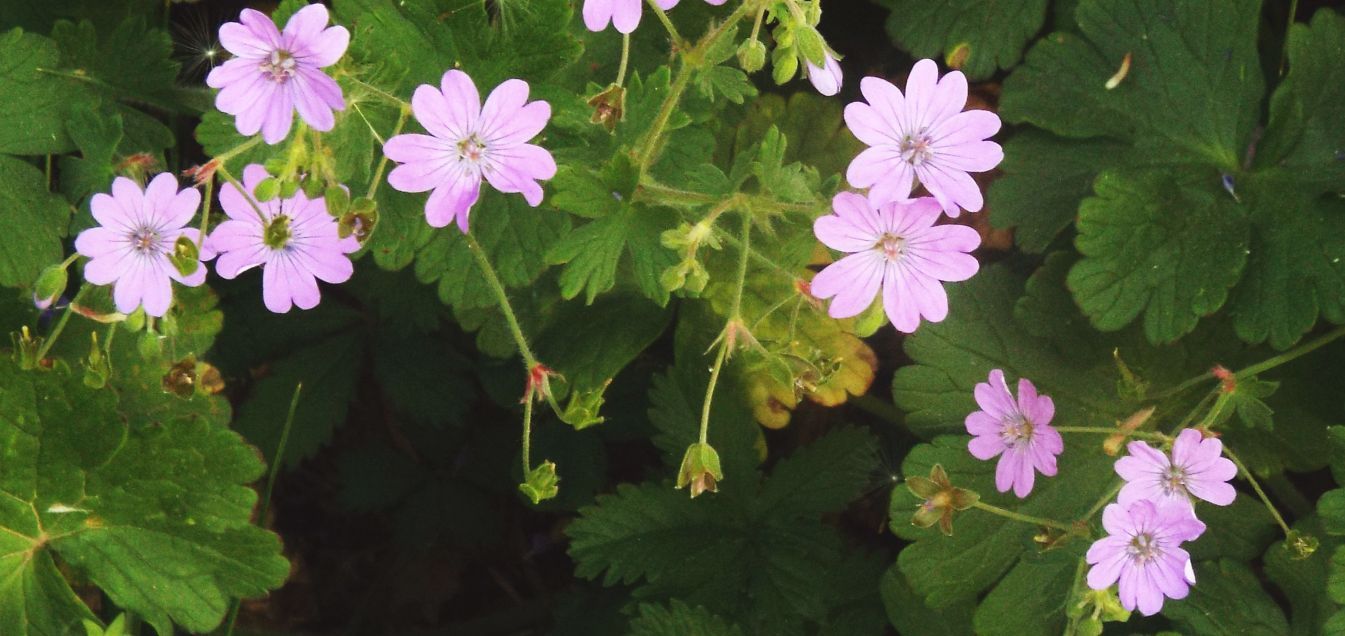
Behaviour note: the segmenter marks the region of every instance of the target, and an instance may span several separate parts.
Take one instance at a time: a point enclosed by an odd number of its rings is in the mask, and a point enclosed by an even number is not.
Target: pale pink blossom
[[[170,173],[159,173],[143,191],[131,178],[119,177],[113,181],[110,194],[96,193],[90,200],[91,213],[100,225],[83,231],[76,237],[75,246],[78,253],[91,259],[84,266],[84,279],[95,285],[113,285],[113,299],[118,312],[128,314],[143,306],[146,314],[160,318],[166,314],[172,299],[171,280],[192,287],[202,285],[206,276],[206,267],[197,260],[190,274],[182,274],[171,260],[178,238],[185,237],[193,243],[200,243],[200,231],[186,226],[195,214],[201,200],[200,192],[192,188],[179,191],[177,179]]]
[[[503,193],[521,193],[530,206],[540,205],[544,195],[538,180],[551,179],[558,167],[548,150],[527,142],[540,133],[550,119],[551,109],[546,101],[528,102],[529,85],[523,80],[510,79],[496,87],[482,104],[473,80],[463,71],[450,70],[443,76],[440,88],[422,84],[413,94],[412,107],[416,118],[430,134],[401,134],[388,140],[383,148],[386,157],[400,163],[388,176],[389,185],[403,192],[432,191],[425,206],[427,222],[434,227],[443,227],[455,220],[462,232],[467,233],[469,211],[478,199],[482,178]]]
[[[1093,565],[1087,575],[1087,583],[1092,589],[1103,590],[1119,582],[1118,591],[1121,603],[1128,611],[1137,609],[1145,616],[1153,615],[1161,610],[1165,598],[1182,599],[1188,595],[1190,586],[1196,583],[1189,553],[1180,547],[1181,543],[1196,539],[1205,531],[1205,525],[1190,514],[1189,507],[1140,500],[1127,505],[1116,503],[1108,505],[1103,511],[1103,527],[1110,535],[1093,543],[1086,554],[1086,562]]]
[[[229,183],[220,188],[219,201],[229,219],[221,223],[209,236],[206,245],[220,254],[215,269],[223,278],[232,279],[253,267],[262,266],[264,304],[271,311],[284,314],[293,306],[308,310],[319,304],[320,296],[317,280],[333,283],[346,282],[354,272],[348,255],[361,247],[356,237],[339,238],[337,221],[328,213],[324,198],[309,199],[300,189],[291,198],[257,202],[253,194],[257,184],[269,176],[261,165],[253,164],[245,167],[242,184],[247,192],[243,193]]]
[[[328,11],[321,3],[306,6],[292,15],[281,32],[266,14],[244,8],[238,22],[225,23],[219,30],[220,42],[234,57],[211,71],[206,80],[209,86],[220,89],[215,102],[217,109],[236,117],[236,128],[243,136],[252,136],[260,130],[267,144],[277,144],[288,135],[296,108],[302,120],[317,131],[330,131],[334,125],[333,110],[344,110],[342,91],[335,81],[320,70],[337,62],[348,48],[350,33],[342,26],[328,27]]]
[[[824,65],[820,66],[815,65],[810,61],[805,60],[808,79],[819,93],[825,96],[835,96],[840,90],[843,83],[843,73],[838,61],[828,52],[825,56]]]
[[[869,307],[881,289],[885,314],[898,330],[909,333],[916,330],[922,318],[937,323],[947,316],[949,302],[940,281],[963,281],[978,271],[978,261],[968,253],[980,246],[980,237],[974,229],[958,225],[933,226],[940,216],[939,205],[929,197],[874,206],[865,196],[845,191],[833,198],[833,213],[819,218],[814,222],[814,232],[818,239],[832,249],[850,253],[818,273],[811,282],[811,293],[818,298],[834,298],[828,311],[833,318],[853,317]]]
[[[940,80],[935,62],[925,59],[916,63],[907,81],[905,93],[886,80],[867,76],[861,82],[861,91],[866,101],[851,103],[845,108],[845,120],[852,133],[870,147],[859,154],[848,167],[847,179],[853,187],[870,189],[869,195],[877,205],[909,197],[917,181],[937,200],[949,216],[958,217],[959,208],[972,212],[982,209],[983,199],[979,187],[968,173],[989,171],[1001,162],[1003,153],[999,144],[986,140],[1000,129],[1000,120],[996,114],[985,110],[963,111],[968,95],[967,81],[961,71],[951,71]]]
[[[964,423],[967,431],[974,436],[968,443],[969,452],[978,459],[987,460],[999,456],[996,472],[996,487],[999,492],[1007,492],[1011,487],[1018,498],[1026,497],[1033,488],[1036,471],[1048,477],[1057,474],[1057,457],[1063,450],[1063,441],[1059,433],[1049,424],[1054,415],[1054,403],[1050,397],[1038,394],[1035,385],[1026,378],[1019,378],[1017,399],[1009,390],[1002,370],[996,369],[990,372],[987,382],[976,384],[973,395],[981,409],[968,415]]]
[[[1127,482],[1118,495],[1118,502],[1124,506],[1144,498],[1161,503],[1178,503],[1191,507],[1192,497],[1222,506],[1231,504],[1236,496],[1236,489],[1227,482],[1237,475],[1237,466],[1222,455],[1222,442],[1216,438],[1204,438],[1200,431],[1188,428],[1182,431],[1173,443],[1170,457],[1142,441],[1131,441],[1127,446],[1130,455],[1116,460],[1115,470]]]
[[[620,33],[628,34],[634,31],[639,25],[645,0],[585,0],[582,12],[586,27],[591,31],[598,32],[604,30],[610,22]],[[677,5],[681,0],[653,0],[660,9],[667,10]],[[712,5],[723,5],[727,0],[705,0]]]

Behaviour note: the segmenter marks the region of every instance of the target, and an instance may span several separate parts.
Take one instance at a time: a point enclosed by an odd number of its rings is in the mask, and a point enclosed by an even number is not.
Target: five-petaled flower
[[[641,19],[643,0],[585,0],[582,12],[586,27],[591,31],[597,32],[605,29],[610,22],[620,33],[629,34],[636,29]],[[681,0],[653,0],[662,11],[670,9],[678,4]],[[727,0],[706,0],[707,3],[714,5],[723,5]]]
[[[1087,574],[1087,584],[1094,589],[1105,589],[1119,581],[1118,593],[1123,607],[1129,610],[1137,609],[1146,616],[1155,614],[1161,609],[1165,597],[1180,599],[1186,597],[1195,580],[1189,554],[1179,546],[1182,542],[1194,540],[1204,532],[1205,525],[1190,514],[1188,507],[1141,500],[1127,505],[1116,503],[1108,505],[1103,511],[1103,527],[1110,535],[1093,543],[1086,554],[1086,561],[1093,566]]]
[[[1036,471],[1050,477],[1057,473],[1056,456],[1063,452],[1063,441],[1059,433],[1049,424],[1054,415],[1054,403],[1050,397],[1039,394],[1031,381],[1020,377],[1016,401],[1008,386],[1002,370],[996,369],[990,372],[988,382],[978,383],[974,389],[974,396],[981,409],[968,415],[964,426],[973,437],[968,444],[969,452],[978,459],[987,460],[1000,456],[996,471],[996,488],[1005,493],[1011,488],[1019,498],[1027,497],[1033,487]]]
[[[861,82],[861,91],[867,101],[851,103],[845,109],[845,120],[852,133],[870,147],[859,154],[848,167],[847,179],[853,187],[870,189],[869,194],[876,205],[908,198],[917,180],[940,204],[946,213],[956,218],[960,208],[974,213],[982,208],[983,198],[978,186],[968,173],[989,171],[1001,162],[1003,153],[999,144],[985,140],[999,131],[1001,121],[995,113],[983,110],[963,111],[968,93],[967,81],[960,71],[952,71],[939,80],[936,64],[925,58],[916,63],[907,81],[905,93],[886,80],[866,76]]]
[[[221,223],[209,236],[206,246],[220,254],[215,269],[224,278],[231,279],[256,266],[263,266],[263,297],[266,308],[277,313],[286,313],[293,305],[310,310],[320,302],[320,295],[316,278],[332,284],[344,282],[353,274],[353,266],[347,254],[358,250],[360,245],[356,237],[339,238],[337,221],[327,212],[324,198],[310,199],[300,190],[291,198],[257,202],[252,194],[258,184],[269,176],[261,165],[253,164],[245,167],[243,182],[246,193],[239,192],[231,183],[221,186],[219,201],[229,219]]]
[[[119,177],[113,181],[110,194],[96,193],[90,201],[91,211],[99,226],[82,231],[74,242],[77,252],[91,259],[84,266],[84,279],[96,285],[114,284],[113,296],[118,312],[129,314],[142,305],[147,315],[158,317],[165,315],[172,301],[171,280],[193,287],[203,284],[207,269],[196,260],[188,275],[181,272],[172,260],[179,236],[198,244],[200,240],[199,230],[185,227],[195,214],[201,200],[200,192],[192,188],[179,191],[177,179],[170,173],[159,173],[143,191],[131,178]]]
[[[314,3],[303,8],[292,15],[281,32],[267,15],[251,9],[243,9],[239,22],[224,23],[219,32],[221,44],[235,56],[211,71],[206,80],[209,86],[220,89],[215,101],[217,109],[236,116],[236,128],[241,135],[252,136],[260,130],[267,144],[277,144],[289,134],[295,109],[305,123],[320,131],[330,131],[334,125],[333,110],[344,110],[345,102],[339,85],[319,69],[336,63],[349,46],[350,33],[342,26],[328,27],[328,11],[321,3]]]
[[[1189,428],[1181,431],[1173,443],[1170,457],[1140,440],[1127,444],[1129,455],[1116,461],[1115,470],[1127,482],[1118,495],[1118,503],[1124,505],[1147,498],[1159,503],[1177,502],[1190,508],[1192,496],[1220,506],[1230,505],[1236,497],[1236,489],[1227,482],[1237,475],[1237,465],[1222,456],[1222,442],[1215,438],[1205,439],[1200,431]]]
[[[462,233],[468,232],[468,215],[479,196],[481,178],[503,193],[522,193],[526,201],[535,208],[544,196],[539,180],[552,179],[557,169],[554,159],[546,149],[527,142],[540,133],[550,119],[551,109],[546,101],[528,102],[529,86],[524,80],[510,79],[496,87],[482,104],[475,84],[466,73],[453,69],[443,75],[440,88],[422,84],[413,95],[412,108],[416,118],[431,134],[402,134],[389,139],[383,148],[386,157],[401,164],[388,175],[388,183],[401,192],[431,192],[425,207],[427,222],[434,227],[443,227],[455,220]]]
[[[954,487],[951,483],[946,472],[941,465],[935,464],[931,470],[929,477],[913,476],[907,478],[906,483],[909,490],[922,500],[912,518],[912,524],[923,528],[927,528],[937,524],[944,535],[951,536],[953,532],[952,520],[954,513],[971,508],[979,501],[979,494],[970,490]]]
[[[835,318],[853,317],[869,307],[881,288],[886,316],[898,330],[909,333],[917,330],[921,317],[934,323],[943,320],[948,312],[947,297],[940,281],[964,281],[976,273],[979,264],[969,253],[980,245],[979,235],[971,228],[958,225],[933,225],[940,215],[939,205],[929,197],[875,206],[862,195],[843,191],[833,199],[833,214],[818,218],[814,224],[814,233],[827,247],[851,254],[825,268],[811,280],[811,293],[818,298],[833,298],[828,313]]]

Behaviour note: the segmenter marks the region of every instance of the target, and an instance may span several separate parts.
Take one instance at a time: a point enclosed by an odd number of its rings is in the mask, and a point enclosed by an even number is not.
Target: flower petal
[[[829,315],[835,318],[845,318],[855,316],[867,309],[873,302],[883,281],[883,261],[880,254],[872,252],[862,252],[847,256],[823,269],[811,280],[811,293],[818,298],[833,298],[829,308]]]
[[[968,441],[968,449],[971,455],[980,460],[989,460],[1004,452],[1006,448],[1001,438],[996,434],[994,435],[985,435],[973,437]]]
[[[479,197],[480,185],[480,178],[473,174],[458,171],[449,173],[448,179],[435,188],[427,200],[425,209],[427,222],[433,227],[444,227],[456,219],[458,226],[465,234],[467,230],[469,212]]]

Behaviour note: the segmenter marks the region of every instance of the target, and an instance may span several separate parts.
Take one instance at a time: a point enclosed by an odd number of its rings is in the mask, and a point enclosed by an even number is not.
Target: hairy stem
[[[82,285],[80,289],[75,296],[66,306],[60,318],[50,334],[45,340],[37,353],[36,361],[40,361],[44,359],[51,349],[65,328],[73,311],[73,309],[91,287],[90,285]]]
[[[373,199],[382,183],[383,179],[383,174],[388,164],[389,160],[385,153],[380,153],[381,157],[367,191],[366,198]],[[389,138],[397,136],[402,130],[411,112],[408,107],[403,107],[400,112],[398,120]]]
[[[1314,339],[1300,345],[1290,350],[1239,370],[1233,375],[1239,379],[1254,376],[1292,361],[1331,343],[1345,335],[1345,325],[1332,330]],[[1188,379],[1175,387],[1150,395],[1146,395],[1147,400],[1159,400],[1178,395],[1214,377],[1213,372],[1206,372]]]
[[[974,508],[1012,520],[1037,526],[1055,529],[1077,536],[1087,536],[1087,533],[1069,524],[1051,519],[1022,514],[979,501],[973,504]]]
[[[664,10],[653,0],[646,0],[648,5],[667,31],[676,49],[681,50],[686,48],[687,44],[678,31]]]
[[[621,57],[615,84],[619,87],[624,85],[624,81],[627,71],[630,52],[630,34],[623,34]]]
[[[1100,427],[1074,426],[1055,426],[1055,431],[1063,433],[1078,433],[1112,435],[1120,435],[1124,437],[1130,437],[1142,439],[1147,439],[1160,442],[1169,442],[1171,437],[1160,432],[1154,431],[1133,431],[1127,432],[1116,428]]]
[[[247,191],[244,187],[221,163],[217,169],[217,173],[228,183],[234,187],[259,217],[264,228],[269,224],[269,220],[259,206],[251,192]]]
[[[1239,471],[1252,487],[1263,504],[1287,537],[1291,533],[1291,529],[1277,509],[1271,501],[1259,482],[1252,474],[1240,458],[1225,445],[1222,452],[1236,465]]]
[[[209,223],[213,197],[213,175],[212,178],[206,180],[204,184],[203,205],[202,215],[199,232],[198,249],[203,250],[209,228]]]
[[[521,460],[523,472],[523,478],[526,482],[532,469],[530,458],[531,436],[534,391],[533,387],[529,386],[525,393],[524,400],[524,413],[522,425],[521,456]]]

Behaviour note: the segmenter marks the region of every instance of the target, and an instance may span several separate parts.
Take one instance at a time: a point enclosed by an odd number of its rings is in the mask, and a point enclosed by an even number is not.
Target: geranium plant
[[[1,634],[358,633],[902,634],[1327,633],[1345,629],[1345,408],[1340,400],[1345,344],[1345,14],[1224,0],[946,2],[797,0],[290,0],[252,3],[0,2],[0,324],[12,337],[0,364],[0,623]]]

